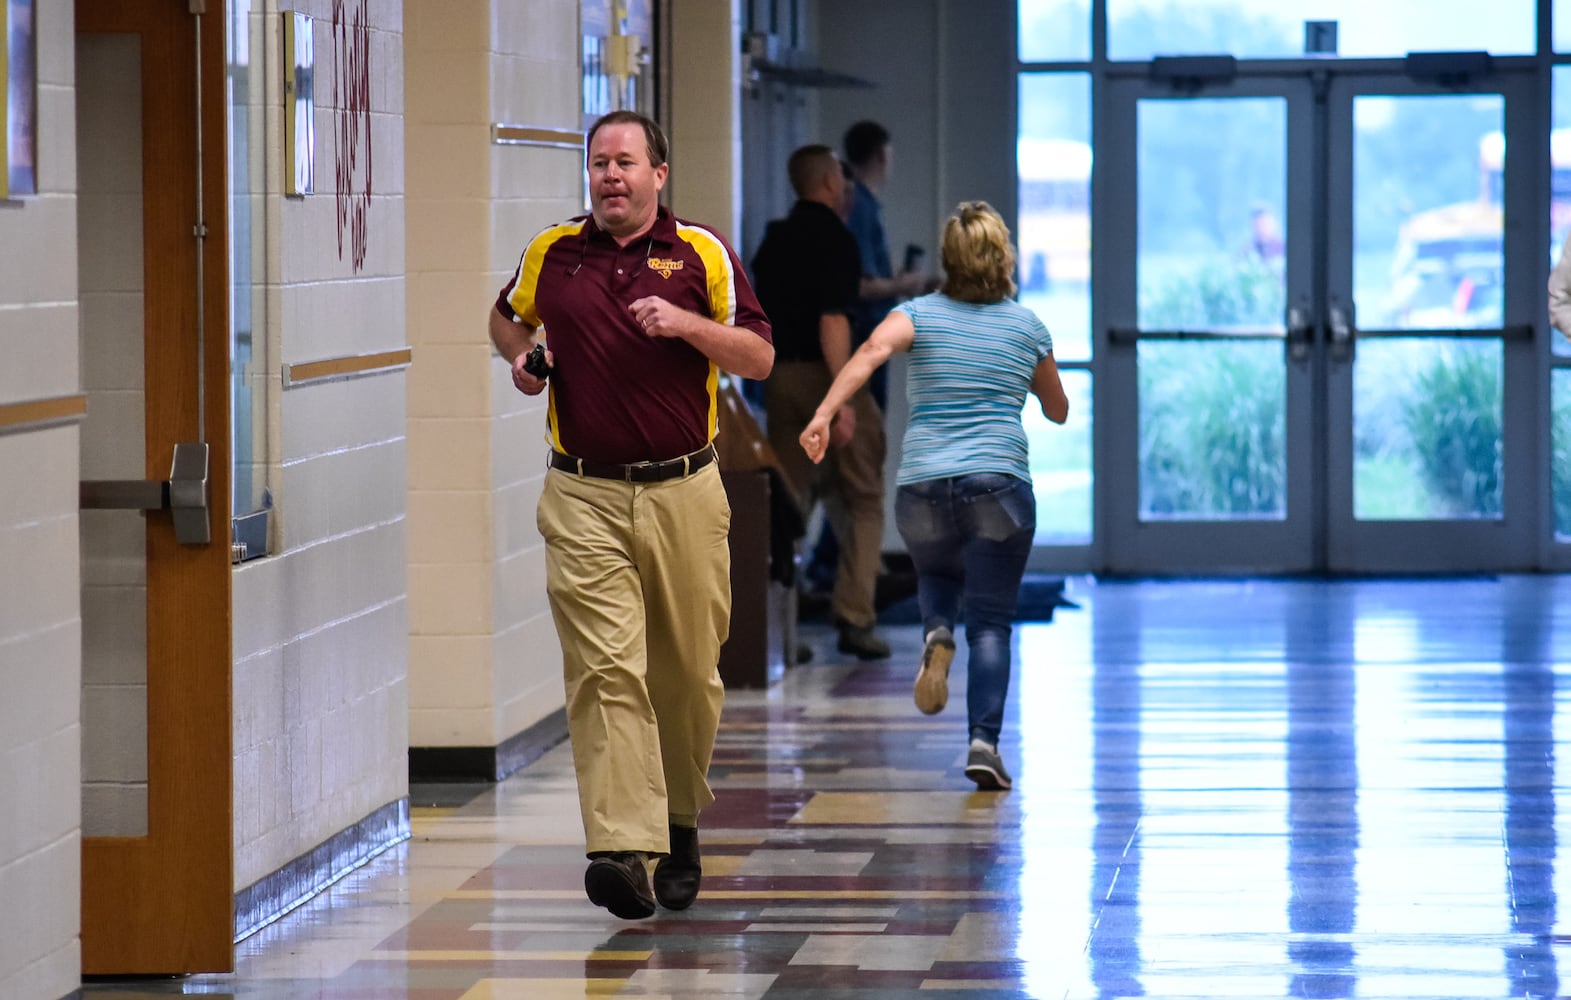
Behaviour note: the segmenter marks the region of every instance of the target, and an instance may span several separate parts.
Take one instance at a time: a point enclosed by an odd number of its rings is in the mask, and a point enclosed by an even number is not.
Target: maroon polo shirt
[[[631,302],[653,295],[723,324],[745,327],[768,342],[772,331],[733,249],[713,230],[674,217],[662,206],[651,231],[623,248],[588,215],[546,228],[531,240],[512,279],[502,288],[495,307],[504,316],[542,329],[555,366],[549,381],[548,421],[552,447],[585,460],[626,464],[674,458],[697,450],[714,439],[718,417],[718,369],[706,356],[682,339],[650,336],[632,317]]]

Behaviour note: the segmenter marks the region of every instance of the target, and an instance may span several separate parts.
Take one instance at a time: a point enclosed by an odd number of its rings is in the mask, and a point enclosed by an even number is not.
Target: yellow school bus
[[[1498,326],[1502,321],[1501,289],[1505,139],[1501,132],[1487,132],[1479,142],[1479,187],[1475,199],[1416,212],[1400,228],[1386,301],[1388,316],[1383,320],[1398,328],[1478,328]],[[1571,224],[1571,130],[1557,129],[1551,134],[1552,184],[1550,207],[1553,255]]]

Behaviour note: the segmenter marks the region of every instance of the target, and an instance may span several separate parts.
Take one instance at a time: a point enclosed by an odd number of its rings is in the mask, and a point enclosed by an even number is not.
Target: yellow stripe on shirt
[[[576,220],[550,226],[536,234],[530,241],[521,258],[517,279],[508,293],[507,301],[521,322],[537,330],[542,324],[537,307],[538,283],[544,260],[551,247],[564,237],[583,234],[588,220]],[[563,451],[555,402],[555,384],[550,381],[547,388],[547,420],[551,446],[558,451]]]
[[[731,256],[723,242],[712,232],[702,227],[682,223],[677,221],[678,236],[694,248],[705,268],[711,319],[725,325],[734,325],[737,311],[736,280]],[[714,441],[718,430],[718,393],[719,369],[711,360],[706,385],[708,400],[708,441]]]
[[[521,258],[517,280],[509,291],[507,301],[521,322],[533,328],[541,326],[541,322],[536,305],[538,281],[546,254],[555,243],[564,237],[582,233],[587,224],[586,220],[576,220],[551,226],[538,233],[529,243]]]
[[[723,242],[708,229],[678,222],[677,231],[680,238],[694,247],[704,265],[707,279],[711,319],[723,324],[734,325],[736,312],[735,276],[732,267],[732,259]]]

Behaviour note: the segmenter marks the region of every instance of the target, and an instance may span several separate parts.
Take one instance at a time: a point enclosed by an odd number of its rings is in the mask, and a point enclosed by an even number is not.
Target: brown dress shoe
[[[661,906],[673,910],[683,910],[691,905],[698,894],[701,878],[701,864],[697,829],[673,824],[669,826],[670,838],[670,853],[659,860],[655,868],[653,880],[655,897]]]
[[[585,890],[589,900],[620,918],[630,920],[646,918],[655,912],[655,900],[652,894],[643,854],[636,852],[609,852],[592,858],[584,876]]]

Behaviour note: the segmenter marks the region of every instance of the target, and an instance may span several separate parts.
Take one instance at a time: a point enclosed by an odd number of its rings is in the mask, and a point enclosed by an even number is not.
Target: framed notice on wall
[[[282,14],[283,21],[284,79],[284,186],[286,195],[303,196],[314,192],[315,133],[313,20],[308,14],[285,10]]]
[[[0,178],[0,198],[37,193],[37,93],[35,19],[35,0],[3,0],[6,43],[0,54],[0,77],[5,81],[6,99],[0,109],[0,132],[4,132],[6,151],[6,170]]]

